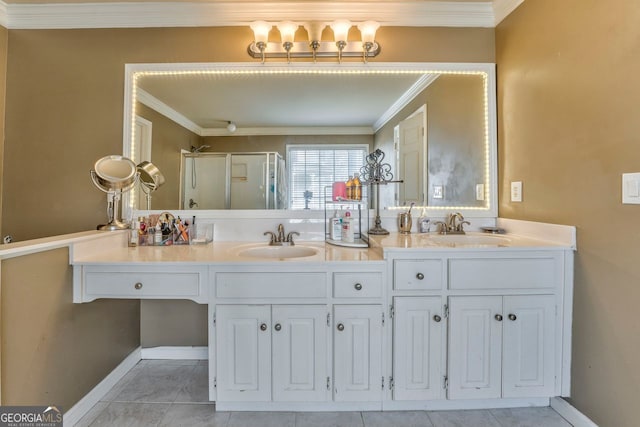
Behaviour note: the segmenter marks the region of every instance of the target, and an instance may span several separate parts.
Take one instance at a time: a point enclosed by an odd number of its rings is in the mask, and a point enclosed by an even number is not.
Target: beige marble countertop
[[[169,246],[163,247],[146,246],[130,247],[114,247],[97,253],[93,252],[85,256],[81,253],[76,253],[70,264],[117,264],[121,263],[132,264],[160,263],[169,264],[254,263],[276,262],[299,263],[371,261],[383,261],[381,248],[349,248],[331,245],[324,242],[316,242],[304,241],[296,242],[295,248],[306,248],[315,251],[313,255],[294,258],[287,258],[252,256],[243,255],[243,250],[259,247],[269,247],[266,242],[214,242],[201,245]]]
[[[382,236],[370,236],[370,245],[375,248],[379,248],[384,251],[402,249],[418,249],[439,251],[458,250],[466,249],[473,250],[481,249],[494,250],[553,250],[572,249],[569,246],[555,242],[512,234],[494,234],[475,232],[468,232],[463,235],[443,235],[436,233],[413,233],[409,234],[393,233]]]

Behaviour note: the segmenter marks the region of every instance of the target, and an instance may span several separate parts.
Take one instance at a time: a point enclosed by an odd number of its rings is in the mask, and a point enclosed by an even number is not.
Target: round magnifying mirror
[[[130,189],[135,182],[137,171],[135,163],[128,158],[117,155],[106,156],[95,162],[94,169],[97,182],[103,191],[113,191]]]
[[[144,161],[137,165],[137,168],[141,176],[139,177],[141,184],[150,190],[153,191],[165,183],[165,177],[155,165],[148,161]]]

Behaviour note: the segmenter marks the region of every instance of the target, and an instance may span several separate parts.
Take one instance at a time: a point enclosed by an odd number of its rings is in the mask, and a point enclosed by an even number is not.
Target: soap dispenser
[[[342,219],[336,210],[333,217],[330,220],[330,236],[331,240],[337,241],[341,241],[342,227]]]

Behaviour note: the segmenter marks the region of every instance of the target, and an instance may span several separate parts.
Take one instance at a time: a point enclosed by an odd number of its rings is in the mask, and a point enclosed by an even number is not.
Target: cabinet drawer
[[[327,277],[325,273],[305,273],[297,272],[291,273],[254,272],[250,273],[216,273],[216,297],[221,298],[322,298],[327,296]]]
[[[129,272],[87,271],[84,278],[85,295],[94,298],[167,298],[198,297],[200,289],[200,274],[196,272],[169,273],[165,272],[160,273],[154,272]]]
[[[368,272],[366,273],[334,273],[333,292],[335,298],[352,298],[356,297],[373,298],[382,296],[382,273]]]
[[[399,290],[437,290],[442,288],[443,280],[443,263],[441,259],[429,259],[425,260],[394,260],[394,289]]]
[[[500,289],[504,288],[519,289],[550,288],[555,287],[558,264],[557,258],[551,256],[547,257],[525,258],[478,258],[450,259],[449,264],[449,283],[451,289]]]

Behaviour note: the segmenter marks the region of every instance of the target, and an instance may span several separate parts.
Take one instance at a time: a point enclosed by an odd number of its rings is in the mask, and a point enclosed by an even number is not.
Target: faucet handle
[[[262,234],[264,235],[270,235],[270,244],[273,244],[275,242],[276,236],[273,232],[269,231],[267,231]]]
[[[463,220],[458,225],[457,231],[464,232],[464,225],[470,225],[471,223],[469,221]]]
[[[292,246],[294,245],[293,236],[294,235],[300,236],[300,233],[298,232],[293,231],[288,233],[286,238],[286,242],[289,242]]]

